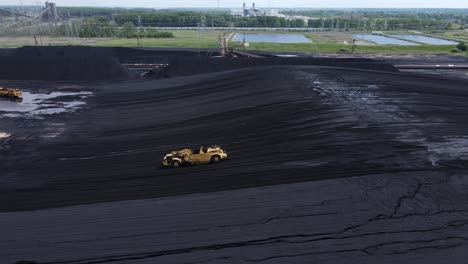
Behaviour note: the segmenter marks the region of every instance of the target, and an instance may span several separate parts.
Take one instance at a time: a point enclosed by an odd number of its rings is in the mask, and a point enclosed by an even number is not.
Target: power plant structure
[[[246,7],[246,3],[244,1],[243,6],[243,16],[245,17],[252,16],[256,16],[261,14],[259,14],[259,10],[260,9],[256,8],[255,3],[253,3],[251,8]]]
[[[59,18],[59,16],[57,12],[56,4],[54,3],[49,2],[45,2],[46,7],[45,8],[40,14],[40,19],[45,22],[56,22]]]
[[[255,1],[254,4],[253,2],[251,7],[248,7],[246,3],[244,1],[242,9],[232,9],[231,11],[231,15],[242,17],[264,16],[275,16],[279,17],[282,16],[277,9],[261,9],[256,6]]]

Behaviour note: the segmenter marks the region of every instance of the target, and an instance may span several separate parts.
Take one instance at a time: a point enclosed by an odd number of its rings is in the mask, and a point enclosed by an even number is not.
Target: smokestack
[[[253,8],[255,8],[255,3],[253,3]]]
[[[246,7],[246,3],[244,1],[243,5],[244,9]]]

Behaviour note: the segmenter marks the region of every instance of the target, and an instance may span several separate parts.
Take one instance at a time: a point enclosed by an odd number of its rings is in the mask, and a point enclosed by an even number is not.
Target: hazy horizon
[[[269,7],[284,8],[468,8],[468,1],[464,1],[448,0],[444,1],[426,0],[401,0],[387,1],[384,3],[378,3],[361,0],[330,0],[326,1],[288,0],[283,1],[277,0],[259,0],[253,1],[233,0],[199,0],[197,1],[191,0],[156,1],[152,0],[119,0],[117,5],[115,0],[102,0],[98,1],[94,0],[50,0],[50,2],[54,2],[59,6],[78,6],[101,7],[124,7],[133,8],[137,7],[154,8],[214,8],[218,7],[223,8],[238,8],[242,7],[242,3],[246,2],[250,7],[254,1],[259,8],[265,8]],[[0,0],[0,5],[43,5],[45,1],[31,0]]]

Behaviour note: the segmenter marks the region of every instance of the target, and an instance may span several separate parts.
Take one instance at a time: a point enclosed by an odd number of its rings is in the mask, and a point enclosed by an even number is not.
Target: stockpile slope
[[[308,66],[265,66],[160,80],[130,81],[94,87],[95,93],[89,98],[86,108],[66,120],[66,129],[60,131],[53,139],[29,140],[42,132],[26,120],[22,126],[14,125],[16,131],[6,130],[0,123],[0,130],[14,135],[2,145],[1,155],[9,160],[0,164],[1,177],[0,208],[4,210],[18,210],[97,202],[178,195],[331,178],[382,174],[403,175],[408,172],[424,174],[466,169],[465,147],[468,130],[465,119],[468,112],[466,83],[444,79],[416,77],[397,73]],[[181,168],[176,170],[160,168],[162,157],[170,151],[190,147],[195,148],[218,143],[228,151],[230,159],[222,164]],[[59,115],[47,117],[43,122],[56,125],[64,120]]]

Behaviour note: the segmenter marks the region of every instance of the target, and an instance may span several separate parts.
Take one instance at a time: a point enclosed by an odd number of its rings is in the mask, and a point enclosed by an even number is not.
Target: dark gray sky
[[[336,8],[340,7],[347,8],[386,7],[399,8],[468,8],[468,0],[393,0],[389,1],[379,0],[369,1],[371,0],[283,0],[255,0],[258,7],[301,7],[318,8],[329,7]],[[143,7],[156,8],[179,7],[218,7],[218,0],[49,0],[60,6],[97,6],[120,7]],[[26,5],[37,5],[45,2],[38,0],[0,0],[0,5],[17,5],[21,4]],[[219,0],[219,7],[241,7],[244,0]],[[254,1],[245,1],[250,5]]]

